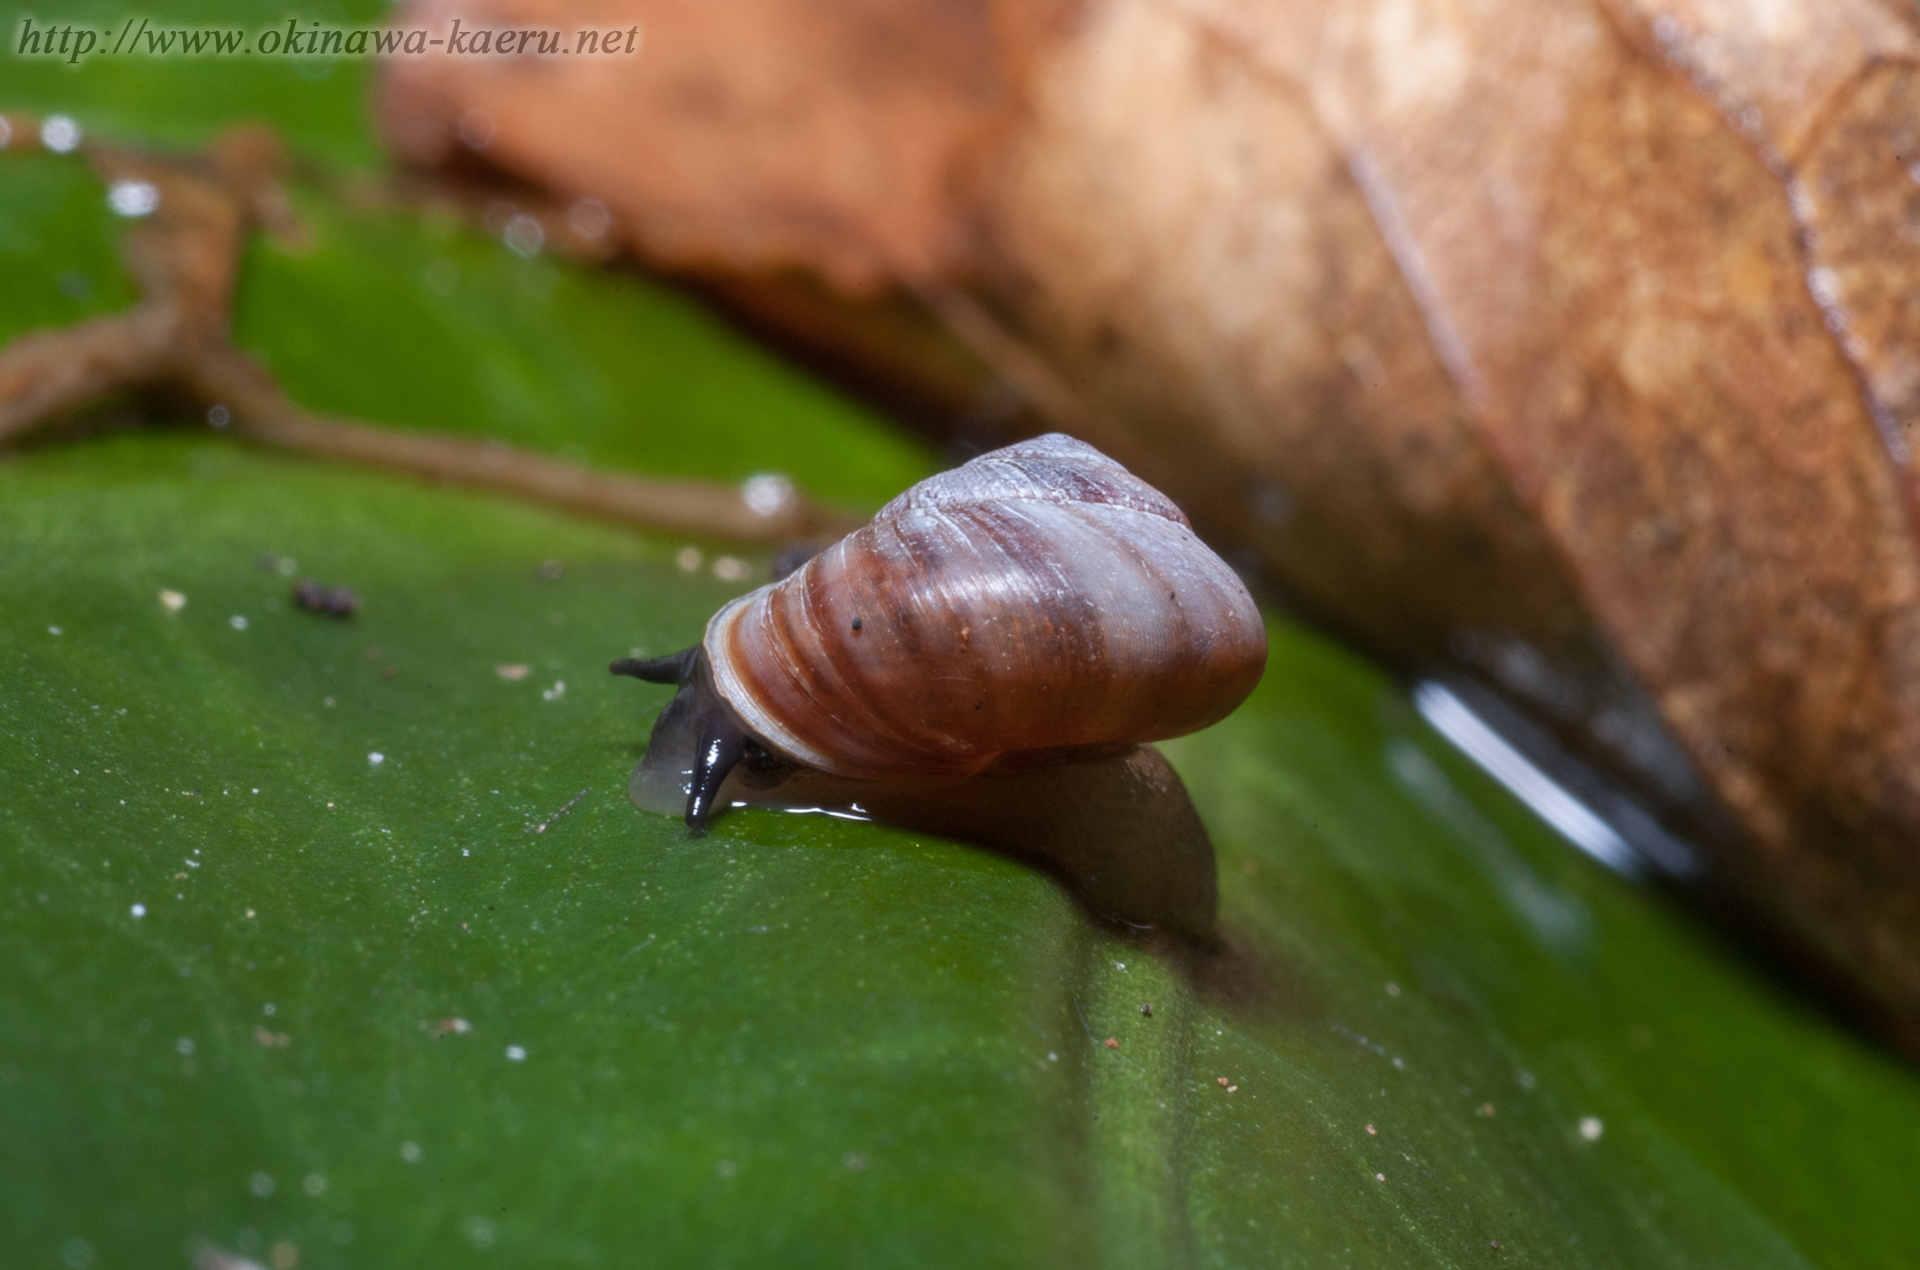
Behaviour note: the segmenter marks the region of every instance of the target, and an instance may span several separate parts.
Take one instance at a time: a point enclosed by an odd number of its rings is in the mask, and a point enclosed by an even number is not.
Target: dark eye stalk
[[[691,678],[695,659],[700,650],[696,645],[673,654],[651,659],[627,658],[613,661],[609,666],[609,672],[617,676],[630,676],[650,683],[684,685]]]

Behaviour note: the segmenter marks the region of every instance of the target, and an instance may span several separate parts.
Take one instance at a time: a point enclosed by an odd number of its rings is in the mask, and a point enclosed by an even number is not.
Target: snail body
[[[653,785],[683,788],[688,825],[704,829],[733,767],[792,765],[852,781],[949,782],[1052,762],[1082,762],[1202,728],[1224,717],[1252,691],[1264,667],[1267,640],[1258,609],[1233,570],[1201,542],[1173,502],[1091,446],[1056,433],[986,454],[906,490],[861,528],[781,580],[731,602],[710,619],[702,644],[667,658],[613,663],[615,673],[680,684],[681,692],[660,720],[647,760],[666,731],[693,739],[690,769],[663,753]]]

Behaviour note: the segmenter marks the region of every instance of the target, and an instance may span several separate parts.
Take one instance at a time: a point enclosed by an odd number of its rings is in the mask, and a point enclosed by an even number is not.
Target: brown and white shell
[[[914,486],[885,506],[875,519],[789,576],[726,605],[709,623],[704,641],[715,688],[753,735],[786,758],[839,776],[970,776],[1009,754],[1126,744],[1178,736],[1219,721],[1250,693],[1262,674],[1267,650],[1263,620],[1240,578],[1198,538],[1173,502],[1088,444],[1054,433],[996,451]]]

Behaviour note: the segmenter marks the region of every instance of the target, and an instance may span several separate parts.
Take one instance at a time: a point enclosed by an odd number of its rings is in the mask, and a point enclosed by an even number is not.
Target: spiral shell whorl
[[[1257,609],[1236,575],[1196,537],[1172,501],[1088,445],[1053,434],[991,454],[923,482],[889,503],[874,520],[785,579],[731,603],[712,619],[705,642],[718,690],[751,731],[796,761],[845,776],[968,776],[1007,753],[1138,742],[1180,735],[1221,719],[1255,686],[1264,664],[1267,641]]]

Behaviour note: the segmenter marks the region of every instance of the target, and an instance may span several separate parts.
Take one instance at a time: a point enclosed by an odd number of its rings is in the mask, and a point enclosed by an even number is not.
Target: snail
[[[991,452],[909,488],[862,527],[781,580],[727,603],[709,622],[702,643],[667,657],[614,661],[611,671],[680,689],[658,720],[631,790],[640,806],[681,816],[696,834],[727,804],[830,807],[1052,858],[1120,858],[1115,837],[1140,839],[1156,828],[1179,840],[1172,855],[1206,854],[1205,905],[1211,909],[1211,849],[1176,774],[1145,742],[1181,736],[1223,719],[1252,691],[1263,671],[1268,643],[1258,608],[1234,571],[1201,542],[1173,501],[1088,444],[1052,434]],[[1049,801],[1078,806],[1068,817]]]

